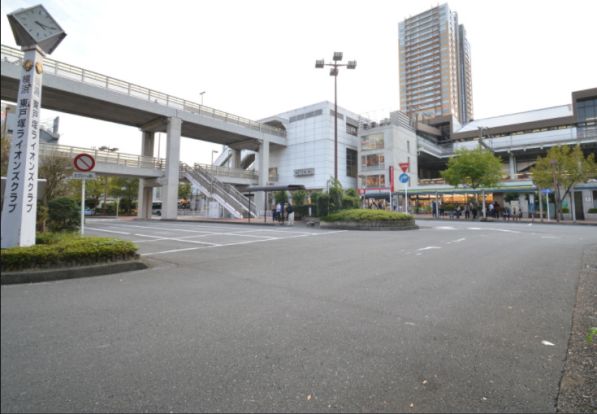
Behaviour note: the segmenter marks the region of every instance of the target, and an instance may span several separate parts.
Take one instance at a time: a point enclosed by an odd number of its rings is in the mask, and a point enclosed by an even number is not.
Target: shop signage
[[[294,175],[295,177],[312,176],[315,174],[315,169],[313,168],[305,168],[303,169],[295,169],[294,171]]]

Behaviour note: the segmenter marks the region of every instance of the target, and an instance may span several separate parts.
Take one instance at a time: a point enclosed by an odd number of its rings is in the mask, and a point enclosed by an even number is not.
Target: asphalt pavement
[[[302,227],[253,226],[229,224],[93,220],[86,225],[87,233],[120,237],[138,242],[143,259],[152,262],[151,269],[97,277],[22,285],[6,285],[1,287],[1,412],[554,412],[566,352],[583,252],[597,248],[597,231],[591,226],[552,226],[524,223],[420,222],[421,230],[388,232],[332,231]]]

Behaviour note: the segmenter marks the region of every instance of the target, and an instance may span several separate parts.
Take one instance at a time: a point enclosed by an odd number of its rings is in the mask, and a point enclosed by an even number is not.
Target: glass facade
[[[579,100],[576,107],[577,111],[578,121],[579,122],[597,121],[597,98],[593,99]]]
[[[361,137],[361,149],[363,150],[384,149],[384,134],[372,134],[370,135]]]

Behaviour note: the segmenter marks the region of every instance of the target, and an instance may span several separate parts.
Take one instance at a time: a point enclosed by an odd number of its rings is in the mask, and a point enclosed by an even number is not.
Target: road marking
[[[512,230],[504,229],[493,228],[489,227],[487,228],[471,227],[466,228],[469,230],[478,231],[484,230],[489,231],[494,231],[519,234],[522,232]]]
[[[175,249],[169,250],[150,253],[146,253],[140,255],[142,256],[150,256],[163,254],[172,253],[176,253],[184,251],[188,251],[211,248],[217,246],[203,246],[201,247],[193,247],[189,248]]]
[[[422,251],[434,249],[441,249],[441,247],[437,246],[428,246],[426,247],[417,249],[417,251]]]
[[[443,230],[456,230],[456,228],[451,226],[438,226],[433,228],[436,228],[434,229]]]
[[[555,344],[545,340],[544,339],[541,343],[546,346],[555,346]]]
[[[111,230],[101,229],[90,227],[88,227],[89,230],[93,230],[95,231],[113,233],[126,235],[130,235],[132,233],[127,232],[117,231]]]

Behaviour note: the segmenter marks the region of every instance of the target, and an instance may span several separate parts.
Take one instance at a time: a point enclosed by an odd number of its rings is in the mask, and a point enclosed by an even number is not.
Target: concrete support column
[[[179,178],[180,148],[180,144],[182,120],[179,118],[168,118],[167,126],[166,149],[166,167],[164,173],[164,177],[162,191],[162,219],[176,219],[177,215],[178,192]]]
[[[268,184],[269,174],[269,158],[270,142],[264,139],[263,139],[259,145],[258,160],[258,180],[259,186],[265,186]],[[258,211],[263,210],[264,208],[265,196],[265,192],[258,192],[255,197],[255,202]]]
[[[510,153],[509,156],[509,171],[510,179],[512,180],[516,178],[517,169],[516,166],[516,159],[513,153]]]
[[[237,149],[231,149],[232,153],[230,168],[241,168],[241,150]]]
[[[137,211],[138,211],[137,216],[142,219],[151,219],[152,205],[153,200],[152,195],[152,187],[146,186],[147,180],[140,178],[139,183]],[[153,157],[155,138],[155,133],[150,131],[142,131],[142,140],[141,155],[146,156]]]

